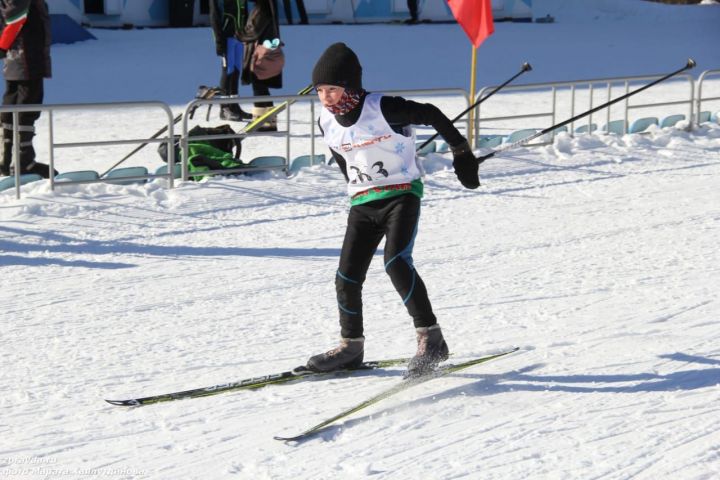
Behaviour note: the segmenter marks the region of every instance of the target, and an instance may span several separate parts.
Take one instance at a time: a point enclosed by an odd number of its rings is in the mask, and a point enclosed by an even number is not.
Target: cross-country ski
[[[368,362],[364,362],[359,366],[352,368],[336,370],[331,372],[317,372],[310,370],[303,366],[277,373],[264,375],[231,382],[213,385],[205,387],[143,397],[119,400],[104,400],[112,405],[133,407],[199,397],[205,397],[240,390],[253,390],[267,386],[291,382],[299,380],[315,379],[326,377],[345,375],[376,370],[403,364],[407,362],[409,358],[400,358]]]
[[[336,415],[329,418],[297,435],[289,436],[274,436],[275,440],[296,442],[306,439],[321,432],[327,427],[338,421],[346,418],[355,413],[419,384],[461,371],[476,365],[484,363],[505,356],[518,350],[517,347],[509,350],[460,363],[440,366],[435,371],[427,373],[421,376],[410,377],[388,389],[383,391]]]

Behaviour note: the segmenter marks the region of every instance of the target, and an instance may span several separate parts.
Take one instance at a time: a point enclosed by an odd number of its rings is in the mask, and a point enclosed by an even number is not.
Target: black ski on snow
[[[515,347],[509,350],[494,354],[474,359],[466,362],[441,366],[436,370],[426,375],[406,378],[401,382],[358,404],[296,435],[292,436],[275,436],[274,439],[287,442],[292,441],[301,441],[323,431],[329,426],[337,421],[345,418],[369,406],[373,405],[398,393],[408,389],[416,385],[466,369],[470,367],[502,357],[517,351],[520,347]]]
[[[131,399],[117,400],[104,400],[113,405],[133,407],[190,398],[204,397],[232,391],[257,389],[269,385],[285,383],[300,379],[309,379],[330,376],[338,376],[347,375],[360,371],[380,369],[404,364],[408,362],[410,358],[399,358],[362,363],[360,367],[324,373],[318,373],[301,366],[289,371],[245,379],[238,381],[194,389]]]

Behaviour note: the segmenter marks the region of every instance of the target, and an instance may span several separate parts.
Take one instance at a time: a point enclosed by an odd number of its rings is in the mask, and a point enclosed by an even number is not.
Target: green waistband
[[[356,194],[351,197],[351,205],[354,206],[377,200],[384,199],[406,194],[411,194],[415,195],[419,198],[423,198],[424,184],[419,178],[409,183],[399,184],[375,187]]]

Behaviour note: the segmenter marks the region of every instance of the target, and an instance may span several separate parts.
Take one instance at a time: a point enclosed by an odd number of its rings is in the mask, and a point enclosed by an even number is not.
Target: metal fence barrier
[[[48,124],[49,165],[52,173],[55,161],[55,149],[132,144],[167,143],[167,173],[142,175],[133,177],[122,177],[123,181],[165,178],[170,188],[174,186],[175,148],[174,124],[182,119],[180,141],[182,180],[188,180],[188,129],[192,111],[203,105],[219,105],[243,102],[272,101],[277,105],[283,102],[288,102],[285,112],[285,132],[238,132],[232,135],[192,136],[196,140],[235,138],[245,139],[257,136],[285,137],[285,162],[282,166],[262,167],[247,167],[202,172],[202,176],[274,169],[288,171],[291,157],[291,126],[297,119],[293,117],[293,104],[309,103],[310,151],[314,159],[317,142],[320,137],[316,120],[319,100],[315,94],[303,95],[260,97],[226,97],[210,99],[194,99],[186,105],[182,115],[174,117],[171,109],[167,104],[157,101],[44,105],[14,105],[0,106],[0,112],[11,112],[13,116],[13,165],[19,164],[19,112],[47,112]],[[148,138],[57,143],[54,138],[55,124],[54,112],[70,111],[122,109],[125,108],[157,108],[166,114],[167,120],[165,135],[156,134]],[[552,125],[558,121],[560,107],[559,92],[568,91],[570,116],[576,115],[579,91],[583,91],[589,96],[587,110],[594,108],[595,92],[599,86],[606,91],[607,100],[611,96],[613,87],[622,86],[627,94],[631,84],[656,79],[660,76],[637,76],[561,82],[551,82],[504,87],[502,95],[547,91],[550,107],[539,112],[492,116],[485,113],[486,108],[479,106],[475,109],[475,121],[471,126],[469,117],[458,121],[460,128],[466,132],[473,128],[475,143],[481,136],[481,130],[491,122],[517,122],[521,124],[530,119],[545,118]],[[689,74],[680,75],[672,82],[686,84],[687,90],[678,98],[665,101],[656,100],[630,103],[628,98],[623,103],[624,132],[628,129],[630,112],[641,109],[674,106],[686,107],[691,128],[699,123],[703,105],[709,102],[720,102],[720,96],[709,96],[705,94],[709,78],[720,76],[720,70],[707,70],[700,75],[696,87],[693,77]],[[459,96],[463,98],[466,106],[470,105],[468,92],[460,88],[446,89],[391,90],[382,93],[407,97],[426,97]],[[56,182],[51,175],[50,182],[51,190],[60,185],[71,185],[121,181],[117,179],[102,178],[95,180],[88,180]],[[15,197],[20,198],[20,169],[15,167]],[[496,87],[485,87],[479,91],[475,98],[482,98],[485,93]],[[605,114],[606,124],[610,123],[610,108]],[[574,125],[570,125],[570,136],[575,133]],[[592,117],[588,116],[587,125],[592,124]],[[548,138],[544,144],[552,140],[554,133]]]
[[[712,70],[708,70],[703,72],[700,76],[697,83],[697,104],[695,121],[695,125],[699,125],[701,112],[703,112],[703,102],[717,102],[720,106],[720,95],[716,96],[703,97],[703,93],[706,81],[707,81],[708,77],[716,77],[720,76],[720,69],[716,69]],[[716,115],[720,115],[720,107],[719,105]],[[720,122],[720,118],[717,118],[718,122]]]
[[[186,182],[189,178],[189,121],[192,112],[201,107],[207,105],[208,107],[217,105],[236,104],[243,102],[272,101],[276,106],[283,103],[287,103],[285,108],[286,116],[286,128],[284,132],[244,132],[242,128],[236,134],[206,135],[192,136],[193,140],[244,139],[255,136],[284,136],[286,140],[285,155],[285,163],[281,166],[263,167],[245,166],[220,170],[211,170],[203,171],[201,175],[223,175],[253,171],[280,169],[288,172],[291,152],[291,130],[292,104],[298,102],[310,102],[311,122],[314,117],[316,95],[292,95],[290,96],[252,97],[243,97],[239,96],[205,99],[196,98],[186,105],[182,118],[180,142],[182,180]],[[314,144],[315,128],[311,130],[312,153],[314,156]]]
[[[13,146],[12,165],[14,169],[16,198],[20,199],[20,184],[21,168],[16,168],[19,164],[19,113],[24,112],[47,112],[48,124],[48,161],[50,172],[54,172],[55,150],[63,148],[75,148],[91,146],[119,145],[145,143],[153,143],[170,142],[168,165],[174,165],[174,156],[172,152],[171,144],[173,137],[173,113],[167,104],[157,101],[144,101],[142,102],[125,102],[74,104],[0,106],[0,113],[7,112],[13,112]],[[164,111],[168,118],[167,129],[168,135],[164,137],[118,140],[98,140],[83,142],[56,143],[54,138],[55,126],[54,112],[66,111],[101,110],[128,108],[152,108],[156,107]],[[50,174],[50,185],[52,190],[61,185],[72,185],[88,183],[115,182],[120,180],[102,179],[91,181],[71,181],[55,182],[54,176]],[[171,168],[166,175],[147,175],[136,177],[123,177],[123,180],[143,179],[160,177],[167,178],[170,188],[174,181]]]
[[[566,118],[570,118],[580,113],[576,111],[578,107],[578,90],[585,91],[589,99],[586,110],[590,110],[597,105],[611,100],[613,87],[622,86],[624,95],[629,92],[631,83],[646,82],[658,79],[661,75],[655,76],[639,76],[595,79],[560,82],[549,82],[512,86],[507,86],[502,90],[501,95],[506,95],[516,93],[539,93],[546,92],[549,97],[550,108],[546,110],[532,113],[521,113],[513,115],[492,116],[485,114],[480,105],[477,109],[474,126],[474,138],[478,140],[482,128],[490,122],[509,121],[524,121],[528,119],[539,118],[547,119],[547,124],[543,127],[549,127],[565,119],[558,117],[560,94],[564,89],[569,95],[570,112]],[[680,99],[665,101],[650,101],[630,103],[630,97],[622,103],[623,107],[624,133],[628,132],[630,111],[647,108],[679,105],[687,108],[688,118],[692,120],[695,94],[694,81],[693,77],[686,73],[678,76],[687,87],[687,91]],[[601,101],[595,98],[595,92],[600,85],[606,92],[606,98]],[[605,123],[607,128],[611,121],[611,111],[609,106],[605,112]],[[481,98],[488,91],[496,87],[485,87],[478,92],[477,98]],[[543,145],[551,142],[557,132],[553,132],[545,141],[532,145]],[[575,128],[574,123],[570,125],[569,134],[574,136]],[[586,122],[588,126],[592,125],[593,116],[589,115]],[[667,82],[677,84],[678,80]]]

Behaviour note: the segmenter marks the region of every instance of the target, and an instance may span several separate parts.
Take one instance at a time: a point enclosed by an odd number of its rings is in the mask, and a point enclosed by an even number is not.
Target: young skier
[[[434,105],[417,103],[403,98],[367,92],[362,88],[362,68],[355,53],[345,43],[335,43],[326,49],[317,62],[312,73],[312,80],[322,104],[319,125],[324,138],[346,179],[351,205],[337,273],[335,279],[341,330],[340,346],[311,357],[306,366],[315,371],[327,371],[356,366],[362,363],[364,354],[363,318],[361,292],[371,260],[381,240],[385,237],[384,257],[385,269],[414,322],[417,338],[417,352],[408,365],[408,376],[426,374],[449,356],[449,350],[432,309],[424,283],[413,266],[412,251],[417,231],[423,187],[420,168],[416,162],[413,124],[431,125],[446,141],[453,151],[455,172],[463,186],[473,189],[479,186],[477,158],[473,155],[467,141],[448,118]]]

